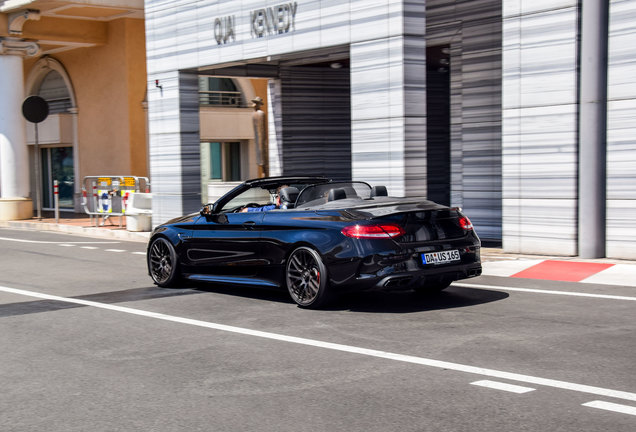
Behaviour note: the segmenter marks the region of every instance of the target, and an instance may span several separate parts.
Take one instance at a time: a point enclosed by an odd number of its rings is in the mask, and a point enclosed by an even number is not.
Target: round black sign
[[[38,96],[28,96],[24,101],[22,105],[22,112],[25,118],[29,121],[33,123],[39,123],[46,119],[48,115],[49,111],[49,107],[47,102],[42,98]]]

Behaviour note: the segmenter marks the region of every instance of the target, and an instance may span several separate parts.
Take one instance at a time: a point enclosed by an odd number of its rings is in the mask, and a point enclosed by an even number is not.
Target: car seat
[[[299,194],[299,190],[295,187],[287,187],[280,189],[279,194],[281,202],[280,209],[289,209],[294,208],[297,199]]]

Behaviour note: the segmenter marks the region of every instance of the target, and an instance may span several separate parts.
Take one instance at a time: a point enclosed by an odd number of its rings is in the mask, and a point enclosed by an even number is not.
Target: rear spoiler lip
[[[435,203],[431,201],[413,200],[406,201],[402,200],[395,200],[395,201],[384,203],[381,205],[376,204],[372,205],[359,206],[346,208],[344,211],[353,218],[370,219],[375,219],[395,214],[399,214],[415,212],[430,211],[461,211],[456,207],[452,208]]]

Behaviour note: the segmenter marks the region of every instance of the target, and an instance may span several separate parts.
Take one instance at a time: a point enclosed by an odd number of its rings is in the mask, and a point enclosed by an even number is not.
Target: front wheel
[[[175,285],[179,277],[178,261],[174,247],[169,241],[162,237],[158,237],[150,245],[147,258],[149,272],[154,282],[161,287],[169,287]]]
[[[289,293],[291,297],[298,306],[306,308],[317,308],[324,305],[328,300],[328,279],[327,270],[319,254],[314,250],[308,247],[302,246],[294,250],[289,257],[286,266],[286,282]]]

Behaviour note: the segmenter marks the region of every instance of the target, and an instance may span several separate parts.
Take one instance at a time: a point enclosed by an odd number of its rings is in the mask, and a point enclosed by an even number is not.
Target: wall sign
[[[297,2],[287,2],[271,7],[257,9],[249,11],[249,25],[252,38],[261,38],[266,36],[287,33],[295,30],[295,17],[297,9]],[[236,24],[235,15],[215,18],[214,25],[214,31],[215,39],[218,45],[222,45],[236,41],[235,24]]]
[[[220,45],[225,44],[231,41],[235,41],[235,35],[234,31],[235,23],[235,16],[227,16],[222,18],[216,18],[214,24],[214,33],[216,42]]]

